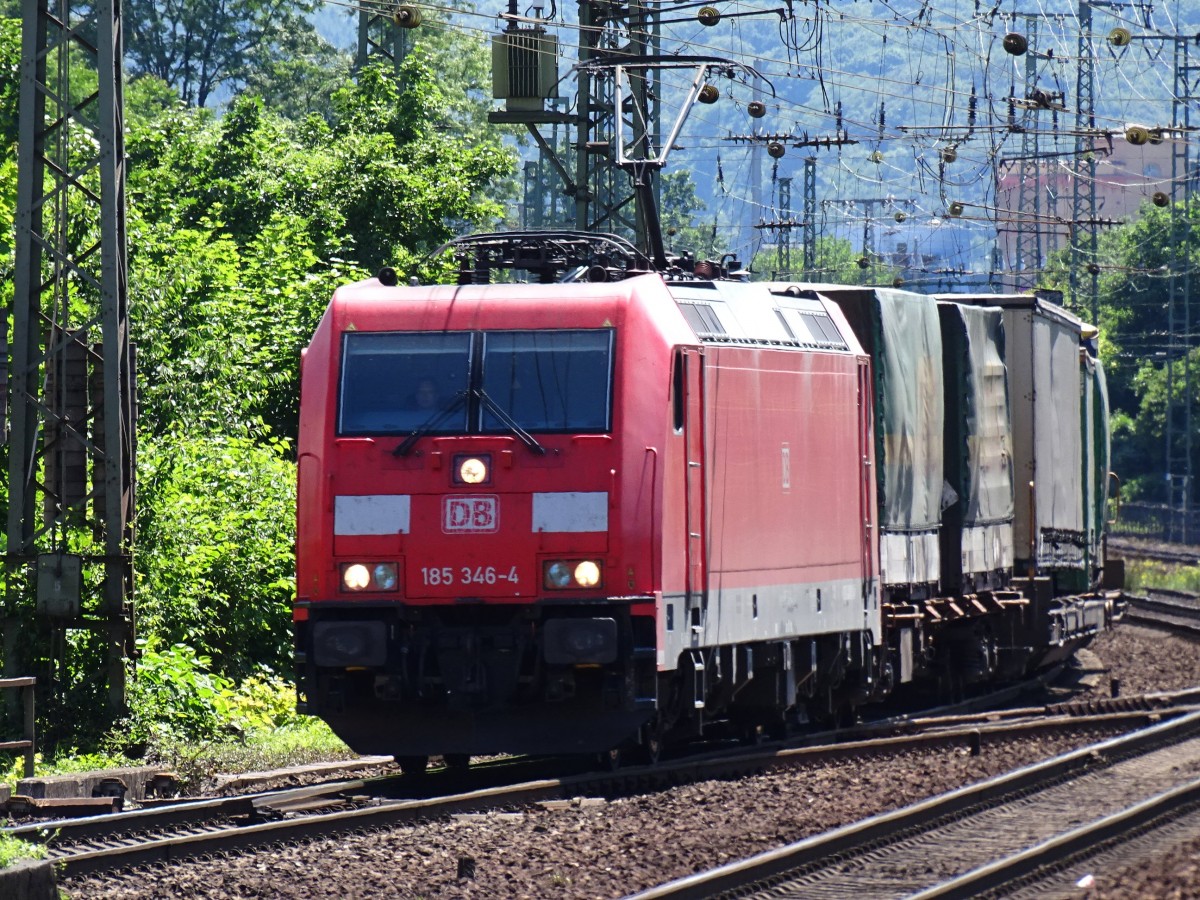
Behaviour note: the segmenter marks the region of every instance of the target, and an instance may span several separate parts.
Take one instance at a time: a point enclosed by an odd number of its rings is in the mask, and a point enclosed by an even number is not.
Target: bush
[[[27,859],[40,859],[45,858],[48,852],[47,848],[41,844],[34,844],[5,835],[0,834],[0,869],[5,868]]]
[[[229,720],[231,682],[209,671],[210,661],[185,644],[179,643],[160,649],[154,641],[139,640],[140,657],[135,678],[130,682],[128,695],[129,713],[114,729],[114,742],[126,746],[132,755],[139,756],[155,746],[180,742],[194,743],[212,740]]]
[[[280,672],[291,666],[291,602],[294,595],[294,464],[286,458],[288,443],[273,438],[261,444],[248,436],[169,434],[149,443],[142,451],[139,469],[142,508],[138,562],[142,574],[138,598],[139,630],[165,645],[180,644],[203,649],[214,671],[237,681],[248,677],[265,667]]]

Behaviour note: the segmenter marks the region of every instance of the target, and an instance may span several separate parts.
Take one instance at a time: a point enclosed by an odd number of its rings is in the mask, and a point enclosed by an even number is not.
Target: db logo
[[[445,497],[443,508],[443,530],[447,533],[492,533],[498,531],[498,503],[496,497]]]

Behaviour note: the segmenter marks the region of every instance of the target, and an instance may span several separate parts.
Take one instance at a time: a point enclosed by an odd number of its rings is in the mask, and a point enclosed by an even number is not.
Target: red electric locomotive
[[[829,719],[927,670],[977,666],[970,654],[942,652],[910,606],[921,592],[898,598],[883,589],[877,465],[877,418],[872,362],[838,302],[816,290],[697,277],[668,278],[614,262],[613,241],[574,236],[591,250],[560,252],[570,240],[490,236],[465,244],[463,284],[399,287],[386,275],[338,290],[303,359],[299,459],[296,632],[300,709],[322,716],[354,750],[395,755],[414,766],[433,753],[457,760],[473,754],[603,752],[639,744],[653,753],[672,736],[704,734],[711,727],[750,734],[812,717]],[[557,282],[480,284],[474,265],[490,253]],[[1094,614],[1057,633],[1060,647],[1097,631]],[[982,603],[988,613],[1021,611],[1015,594]],[[1046,641],[1011,633],[1002,646]],[[945,638],[944,647],[976,646]]]

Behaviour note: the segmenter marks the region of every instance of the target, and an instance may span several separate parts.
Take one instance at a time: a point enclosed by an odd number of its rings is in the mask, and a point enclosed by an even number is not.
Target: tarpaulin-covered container
[[[1083,423],[1087,452],[1085,462],[1091,477],[1087,479],[1088,496],[1085,516],[1088,531],[1086,551],[1091,568],[1102,563],[1101,545],[1108,515],[1109,485],[1109,469],[1111,457],[1108,396],[1105,374],[1099,359],[1085,343],[1085,348],[1082,354],[1084,381],[1084,419]]]
[[[1059,588],[1078,588],[1085,579],[1092,553],[1088,549],[1099,537],[1093,534],[1096,504],[1093,480],[1099,464],[1091,435],[1097,421],[1094,401],[1085,398],[1083,333],[1091,328],[1062,308],[1030,295],[981,295],[968,298],[948,294],[945,299],[996,307],[1003,309],[1013,434],[1014,504],[1014,553],[1018,573],[1055,575]]]
[[[942,335],[945,388],[945,480],[947,486],[941,536],[942,588],[951,593],[969,592],[1003,584],[1003,574],[1013,563],[1013,507],[1012,439],[1004,349],[1003,313],[999,310],[967,306],[945,301],[938,304]]]
[[[938,535],[943,501],[943,403],[942,344],[936,301],[931,297],[898,290],[819,286],[816,291],[837,303],[872,361],[874,375],[877,494],[879,507],[881,574],[885,586],[936,585],[940,572]]]

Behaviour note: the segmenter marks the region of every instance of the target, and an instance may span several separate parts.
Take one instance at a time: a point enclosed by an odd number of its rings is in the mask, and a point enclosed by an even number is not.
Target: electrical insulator
[[[714,103],[719,99],[720,95],[719,89],[715,85],[709,84],[705,84],[701,89],[698,95],[698,99],[701,103],[710,104]]]
[[[786,151],[786,149],[783,143],[776,141],[770,141],[767,145],[767,152],[770,157],[777,159],[783,157]]]
[[[955,201],[949,204],[947,212],[952,217],[956,217],[961,216],[964,211],[964,206],[961,202]]]
[[[1156,207],[1165,207],[1169,205],[1170,201],[1169,195],[1159,190],[1152,195],[1152,201]]]
[[[702,25],[709,27],[715,26],[721,20],[721,14],[718,9],[712,6],[705,6],[700,8],[697,14],[697,18]]]
[[[1096,275],[1100,273],[1100,267],[1097,263],[1093,262],[1087,264],[1086,270],[1089,274]]]
[[[1024,35],[1010,31],[1003,39],[1002,44],[1005,51],[1011,55],[1018,56],[1024,55],[1028,49],[1028,41]]]
[[[941,150],[940,156],[943,162],[948,163],[953,163],[957,158],[957,150],[953,147],[946,147]]]
[[[418,27],[422,21],[422,15],[420,9],[415,6],[406,5],[396,6],[392,17],[394,22],[398,27],[410,29]]]
[[[750,116],[754,118],[760,118],[764,117],[767,111],[766,105],[761,101],[752,101],[747,105],[747,110]]]
[[[893,277],[892,286],[898,289],[903,287],[905,281],[899,276]]]
[[[1123,27],[1116,27],[1109,32],[1107,39],[1112,46],[1119,47],[1123,47],[1127,45],[1131,42],[1132,36],[1130,31]]]
[[[894,215],[894,220],[898,223],[902,223],[906,221],[908,217],[904,211],[897,211]]]
[[[1139,125],[1130,125],[1125,132],[1125,137],[1128,143],[1135,146],[1142,145],[1148,142],[1150,138],[1150,131],[1146,127]]]
[[[868,268],[871,264],[870,259],[865,256],[857,259],[857,264],[859,268],[864,269]]]
[[[884,160],[884,156],[883,152],[879,150],[876,150],[871,153],[869,158],[871,162],[876,163],[880,163]]]

